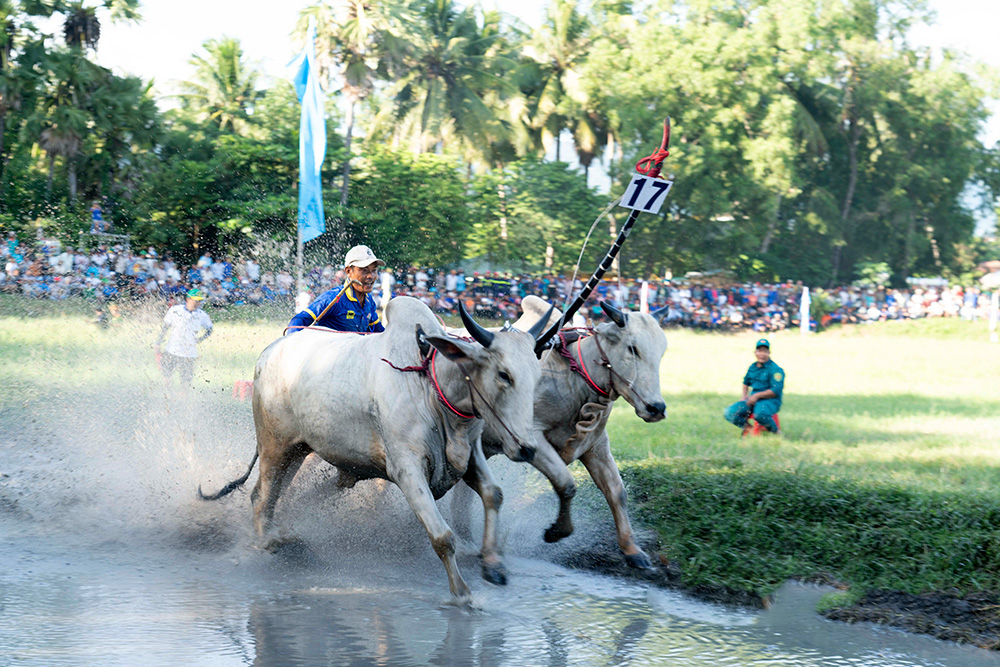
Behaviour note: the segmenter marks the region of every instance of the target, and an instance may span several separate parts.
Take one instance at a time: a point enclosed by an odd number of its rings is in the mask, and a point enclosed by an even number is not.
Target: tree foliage
[[[995,207],[1000,199],[1000,148],[984,146],[979,137],[988,115],[986,102],[999,88],[997,75],[953,52],[934,54],[909,44],[909,28],[927,18],[919,0],[656,0],[650,3],[549,1],[543,25],[533,31],[506,16],[449,0],[338,0],[303,11],[318,23],[317,53],[329,99],[329,140],[324,176],[330,233],[310,243],[311,253],[338,254],[349,242],[366,241],[395,263],[442,264],[477,256],[499,267],[572,271],[591,224],[630,177],[633,163],[657,146],[663,116],[673,118],[672,150],[664,171],[677,182],[661,216],[642,215],[621,257],[627,276],[721,269],[747,279],[789,279],[824,285],[864,278],[870,266],[886,266],[893,283],[914,275],[966,276],[992,247],[974,238],[975,216],[966,193],[977,188]],[[0,222],[18,231],[40,224],[69,238],[86,225],[85,208],[100,198],[119,231],[187,256],[205,247],[222,252],[295,239],[299,106],[287,81],[267,89],[236,39],[210,39],[196,55],[177,110],[160,112],[145,81],[115,75],[91,60],[100,28],[93,9],[104,6],[117,18],[136,19],[135,0],[52,2],[0,0]],[[614,179],[610,198],[586,187],[586,169],[599,159]],[[597,226],[582,271],[590,271],[620,213]],[[561,138],[571,139],[582,171],[559,160],[546,162]],[[54,14],[63,21],[63,46],[39,30],[39,21]]]

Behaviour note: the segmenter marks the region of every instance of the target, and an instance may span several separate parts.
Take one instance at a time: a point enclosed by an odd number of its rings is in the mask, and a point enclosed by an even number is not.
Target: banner
[[[306,44],[301,54],[289,64],[289,68],[296,68],[293,81],[301,105],[300,128],[300,162],[298,224],[302,244],[326,232],[322,198],[321,168],[324,161],[327,141],[326,136],[323,93],[320,87],[314,53],[315,35],[315,23],[310,22]]]

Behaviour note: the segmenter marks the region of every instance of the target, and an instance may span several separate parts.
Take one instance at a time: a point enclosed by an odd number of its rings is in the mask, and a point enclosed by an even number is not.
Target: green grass
[[[684,583],[767,595],[789,577],[834,579],[853,585],[848,601],[867,588],[913,591],[1000,589],[1000,346],[989,343],[985,324],[951,320],[896,323],[840,329],[804,338],[794,331],[771,336],[773,357],[787,372],[781,436],[740,439],[740,431],[722,419],[723,408],[739,398],[742,375],[752,360],[754,334],[714,335],[668,330],[669,348],[660,370],[669,419],[656,424],[644,424],[621,400],[608,423],[612,446],[630,490],[633,518],[657,531],[665,555],[681,565]],[[0,415],[55,404],[66,391],[92,396],[158,382],[151,349],[163,314],[158,310],[137,310],[107,331],[90,324],[93,308],[72,302],[53,305],[0,296]],[[213,312],[217,332],[202,346],[195,382],[198,392],[225,411],[233,380],[249,379],[259,350],[280,334],[285,322],[276,312],[231,310]],[[583,482],[580,501],[593,502],[594,491],[578,463],[574,469]]]
[[[636,518],[657,530],[666,555],[680,564],[685,583],[768,594],[789,577],[836,579],[854,585],[856,592],[867,588],[909,591],[1000,589],[1000,346],[989,343],[985,324],[953,321],[891,323],[803,337],[791,332],[772,337],[772,356],[786,371],[785,395],[781,416],[784,435],[741,439],[739,430],[721,419],[723,407],[738,399],[742,373],[752,360],[753,335],[711,336],[684,331],[668,332],[669,348],[660,374],[669,419],[654,425],[641,423],[626,406],[618,405],[608,425],[613,447],[632,495],[631,506]]]

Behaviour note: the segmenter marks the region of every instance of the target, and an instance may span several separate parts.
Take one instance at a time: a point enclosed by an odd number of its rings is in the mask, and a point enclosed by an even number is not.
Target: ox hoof
[[[472,609],[472,597],[471,590],[464,586],[464,592],[452,592],[452,597],[444,604],[462,609]]]
[[[626,554],[625,557],[626,564],[630,567],[638,569],[652,569],[652,564],[648,556],[641,550],[634,554]]]
[[[499,586],[503,586],[507,584],[507,574],[506,569],[503,564],[500,563],[491,565],[483,564],[482,569],[482,575],[485,580],[491,583]]]
[[[304,553],[309,550],[306,544],[302,539],[291,537],[276,537],[267,540],[261,543],[259,548],[264,551],[279,555],[292,555]]]
[[[572,534],[573,530],[573,526],[564,527],[558,524],[553,524],[544,532],[544,541],[548,543],[555,543]]]

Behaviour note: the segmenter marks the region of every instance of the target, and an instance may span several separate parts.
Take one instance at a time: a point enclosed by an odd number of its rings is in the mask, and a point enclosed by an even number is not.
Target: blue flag
[[[314,54],[315,25],[310,22],[306,44],[301,54],[288,65],[296,68],[293,81],[301,106],[300,129],[300,170],[298,223],[303,243],[313,239],[326,231],[322,199],[321,169],[327,145],[324,109],[324,97],[319,84],[317,67]]]

